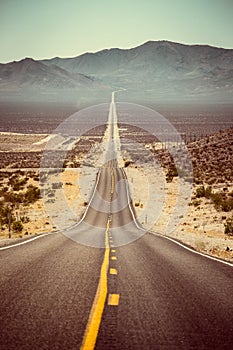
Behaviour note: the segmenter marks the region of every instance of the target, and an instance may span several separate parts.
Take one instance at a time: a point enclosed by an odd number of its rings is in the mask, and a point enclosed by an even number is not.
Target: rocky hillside
[[[123,50],[115,48],[94,53],[89,53],[73,58],[56,58],[42,61],[49,65],[54,64],[74,73],[78,72],[100,78],[106,83],[127,89],[121,97],[135,95],[147,98],[151,97],[158,98],[197,98],[209,98],[221,95],[225,90],[225,98],[229,97],[233,90],[233,50],[212,47],[205,45],[187,45],[166,41],[150,41],[142,45],[128,50]]]
[[[106,88],[99,80],[84,74],[70,72],[53,64],[49,66],[41,62],[28,58],[23,59],[23,60],[6,64],[0,64],[0,100],[7,101],[9,100],[22,101],[39,100],[44,102],[49,101],[66,102],[71,100],[76,101],[82,99],[88,100],[90,95],[92,98],[100,91],[105,92]]]
[[[74,91],[73,99],[84,98],[91,103],[95,95],[105,101],[109,98],[110,90],[123,88],[118,98],[121,101],[151,102],[158,101],[217,101],[232,101],[233,87],[233,50],[200,45],[187,45],[166,41],[150,41],[135,48],[123,50],[116,48],[101,51],[94,53],[88,53],[72,58],[54,58],[46,60],[36,61],[32,59],[25,59],[19,62],[14,62],[0,65],[0,91],[15,92],[19,93],[30,88],[42,88],[56,92],[57,98],[64,97],[64,91],[68,90],[67,97],[71,95],[70,90]]]
[[[48,66],[40,62],[34,60],[30,58],[26,58],[18,62],[14,62],[7,64],[0,64],[0,87],[5,87],[6,89],[16,87],[14,88],[33,87],[45,87],[56,88],[74,88],[82,85],[87,86],[93,83],[93,78],[78,73],[72,74],[63,69],[59,67],[54,65]]]

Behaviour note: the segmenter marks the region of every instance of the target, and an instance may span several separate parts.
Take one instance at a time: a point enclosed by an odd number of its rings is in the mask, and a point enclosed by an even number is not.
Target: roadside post
[[[7,213],[8,219],[8,237],[11,238],[11,214],[8,210],[8,215]]]
[[[203,234],[203,238],[204,240],[205,227],[205,222],[202,223],[202,227],[203,231],[202,229]]]

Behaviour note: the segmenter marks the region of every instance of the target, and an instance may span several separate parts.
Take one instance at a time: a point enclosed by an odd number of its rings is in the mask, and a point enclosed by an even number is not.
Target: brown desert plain
[[[177,129],[182,133],[193,164],[193,185],[192,194],[188,204],[186,213],[180,217],[179,224],[170,235],[199,251],[228,260],[233,262],[233,123],[229,115],[221,131],[221,117],[216,123],[206,124],[196,122],[193,133],[191,122],[189,131],[189,124],[182,123],[182,117],[175,119]],[[0,245],[6,245],[16,240],[21,240],[33,235],[57,230],[52,217],[47,214],[43,199],[40,194],[39,170],[44,148],[47,142],[51,137],[51,131],[65,116],[64,112],[50,124],[42,123],[38,126],[33,118],[29,134],[27,130],[27,123],[14,123],[15,118],[9,119],[5,126],[1,123],[0,142]],[[143,130],[133,128],[128,125],[119,124],[119,132],[122,139],[135,139],[153,154],[160,166],[159,171],[148,165],[145,159],[137,159],[136,155],[122,147],[122,155],[125,162],[125,168],[130,186],[132,199],[139,222],[144,227],[161,234],[166,234],[166,226],[176,201],[179,178],[167,145],[160,143]],[[73,143],[72,148],[67,154],[62,175],[62,184],[60,188],[51,187],[50,199],[55,203],[61,189],[69,205],[76,217],[73,221],[67,221],[67,225],[71,225],[81,217],[89,200],[95,181],[97,169],[83,160],[95,144],[100,144],[105,132],[105,125],[89,132]],[[155,187],[158,175],[163,177],[165,196],[162,206],[162,211],[155,223],[152,219],[153,201],[157,200],[155,196],[148,206],[148,181],[145,170],[150,172]],[[9,238],[8,221],[8,212],[11,212],[11,238]],[[79,179],[84,184],[80,190]],[[57,183],[56,176],[51,181]],[[24,117],[29,120],[29,116],[25,113]],[[42,121],[46,117],[42,112]]]

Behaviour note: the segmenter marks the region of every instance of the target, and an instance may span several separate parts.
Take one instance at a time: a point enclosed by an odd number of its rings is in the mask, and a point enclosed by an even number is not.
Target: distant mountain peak
[[[0,89],[15,87],[28,87],[35,86],[59,89],[79,89],[91,86],[102,89],[114,89],[119,86],[138,97],[143,96],[147,99],[161,98],[182,99],[186,96],[188,99],[221,96],[221,99],[232,99],[233,91],[233,50],[218,48],[206,45],[187,45],[166,40],[154,41],[150,40],[138,46],[128,49],[111,48],[92,53],[86,53],[72,58],[55,58],[38,61],[28,57],[20,61],[0,65]]]
[[[12,63],[17,64],[32,63],[39,63],[41,62],[37,61],[34,59],[30,57],[26,57],[18,61],[9,62]]]

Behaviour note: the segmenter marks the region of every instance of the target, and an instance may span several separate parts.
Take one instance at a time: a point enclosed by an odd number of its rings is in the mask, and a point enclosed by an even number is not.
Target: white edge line
[[[96,192],[99,181],[100,175],[100,171],[98,171],[98,173],[96,183],[92,194],[91,199],[90,199],[85,211],[81,219],[75,224],[71,227],[67,228],[67,230],[68,230],[74,226],[78,226],[85,218],[88,210],[92,202],[95,195],[95,191]]]
[[[68,231],[76,227],[82,223],[82,222],[85,218],[88,210],[94,197],[97,187],[97,186],[99,182],[100,175],[100,171],[98,169],[96,184],[95,182],[95,187],[94,187],[92,195],[86,208],[83,215],[82,215],[81,219],[72,225],[66,228],[59,230],[60,233],[61,231],[61,233],[65,231]]]
[[[91,197],[88,204],[82,217],[78,222],[71,226],[66,229],[62,230],[63,231],[67,231],[81,224],[85,218],[87,214],[87,212],[92,202],[96,192],[100,177],[100,170],[99,168],[96,181],[94,189]],[[113,103],[111,100],[109,111],[107,123],[108,125],[109,123],[111,113],[112,103]],[[115,93],[115,92],[116,91],[112,92]]]
[[[3,250],[4,250],[16,247],[22,245],[29,243],[37,239],[41,238],[50,234],[51,233],[45,233],[43,234],[42,234],[38,236],[32,238],[19,243],[13,244],[9,246],[1,247],[0,246],[0,251]]]
[[[191,252],[195,254],[197,254],[210,259],[224,264],[229,266],[233,267],[233,263],[226,261],[220,259],[204,253],[196,251],[195,249],[187,246],[177,241],[177,240],[159,233],[158,233],[151,231],[147,231],[150,233],[166,239],[171,241],[176,244]]]
[[[131,207],[129,194],[128,187],[127,185],[126,187],[127,195],[129,204],[129,208],[131,212],[134,222],[138,229],[139,229],[145,232],[146,233],[147,232],[162,238],[169,240],[185,249],[193,253],[207,258],[221,263],[227,265],[231,267],[233,267],[233,263],[225,261],[220,259],[201,252],[196,251],[195,249],[187,246],[177,241],[177,240],[162,234],[147,230],[139,226],[136,220],[135,216]],[[126,175],[123,169],[122,169],[125,179],[127,179]]]
[[[131,201],[129,193],[128,185],[128,181],[127,177],[123,168],[121,168],[122,174],[123,174],[123,178],[126,180],[127,184],[125,187],[126,187],[127,196],[128,200],[128,204],[132,217],[137,228],[145,232],[149,232],[147,230],[139,226],[136,219],[133,211],[131,207],[131,203],[130,203]]]
[[[73,225],[69,227],[59,231],[60,232],[66,231],[79,225],[84,220],[90,205],[94,197],[99,180],[100,176],[100,172],[99,170],[97,177],[96,183],[94,188],[92,196],[86,209],[82,217],[78,222]],[[45,233],[40,235],[24,241],[19,243],[13,244],[9,246],[0,247],[0,251],[12,248],[29,243],[37,239],[48,235],[53,234],[53,232],[49,233]]]
[[[131,206],[128,186],[127,184],[126,186],[126,190],[128,199],[129,207],[132,217],[137,228],[142,231],[146,233],[147,232],[162,238],[169,240],[187,250],[193,253],[207,258],[232,267],[233,267],[233,263],[222,260],[204,253],[196,251],[194,248],[191,248],[185,245],[170,237],[164,235],[160,233],[152,232],[154,231],[149,231],[139,226],[136,219],[132,209]],[[123,175],[124,179],[127,180],[127,177],[125,172],[123,168],[121,168]],[[127,183],[128,184],[128,180]]]
[[[76,223],[72,226],[66,229],[67,230],[69,230],[73,227],[77,227],[76,226],[80,225],[85,218],[87,214],[87,212],[92,202],[96,192],[100,177],[100,170],[99,168],[96,181],[94,189],[91,197],[84,213],[81,219]],[[111,101],[110,106],[108,117],[107,123],[109,124],[111,109],[112,102]]]

